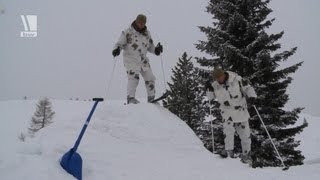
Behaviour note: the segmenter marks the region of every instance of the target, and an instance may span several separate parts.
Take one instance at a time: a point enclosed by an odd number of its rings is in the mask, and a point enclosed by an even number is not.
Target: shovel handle
[[[102,98],[94,98],[91,100],[101,102],[105,100]]]
[[[86,121],[77,139],[73,148],[74,153],[77,149],[84,134],[87,127],[94,112],[97,106],[100,101],[103,101],[103,98],[93,98],[93,101],[95,101],[94,105],[91,110],[89,116],[88,116]]]

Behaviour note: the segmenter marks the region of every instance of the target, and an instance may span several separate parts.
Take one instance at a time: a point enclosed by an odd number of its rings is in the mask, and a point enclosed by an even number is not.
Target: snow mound
[[[183,180],[235,179],[239,180],[253,178],[268,179],[300,179],[308,175],[308,179],[318,179],[320,176],[318,158],[313,156],[307,165],[291,168],[285,172],[278,168],[251,169],[239,162],[239,159],[221,159],[207,151],[200,141],[186,124],[167,110],[157,105],[146,103],[141,103],[137,105],[125,105],[120,101],[110,101],[99,104],[79,147],[78,151],[83,159],[83,179],[98,180],[102,179],[119,180]],[[2,145],[0,149],[0,180],[39,179],[75,179],[59,166],[59,161],[63,154],[69,150],[73,145],[93,105],[93,102],[69,101],[62,101],[54,100],[53,109],[56,113],[53,123],[40,131],[32,138],[27,138],[25,142],[20,142],[17,137],[22,132],[26,132],[31,117],[35,109],[36,101],[0,101],[0,114],[2,125],[0,129],[0,141]],[[312,142],[319,149],[320,142]],[[313,124],[319,125],[319,121]],[[307,143],[303,147],[308,147]],[[302,135],[301,138],[307,138]]]

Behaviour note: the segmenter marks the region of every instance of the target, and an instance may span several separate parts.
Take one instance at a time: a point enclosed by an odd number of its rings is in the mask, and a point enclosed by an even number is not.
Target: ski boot
[[[134,97],[129,97],[128,95],[127,100],[127,104],[137,104],[141,102],[139,101]]]
[[[249,152],[247,153],[243,153],[241,156],[241,161],[242,163],[251,165],[252,163],[251,153]]]
[[[155,98],[155,96],[148,96],[148,103],[152,103]]]
[[[227,158],[228,157],[232,158],[236,158],[234,154],[234,151],[232,150],[222,150],[220,156],[223,158]]]

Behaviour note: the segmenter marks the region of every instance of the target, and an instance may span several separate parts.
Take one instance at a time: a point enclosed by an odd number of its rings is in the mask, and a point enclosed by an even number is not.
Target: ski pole
[[[164,69],[163,61],[162,54],[160,54],[161,65],[162,69],[163,78],[165,91],[167,90],[167,85],[165,76]],[[157,38],[160,39],[159,37],[160,36],[156,34]],[[157,43],[160,44],[160,43],[161,42]]]
[[[164,68],[162,54],[160,55],[161,63],[163,78],[165,91],[167,89],[166,78],[165,77]]]
[[[213,124],[212,120],[213,122],[212,108],[213,107],[209,107],[210,109],[210,118],[212,118],[210,122],[211,126],[211,130],[212,138],[211,136],[212,140],[212,150],[214,153],[215,148],[214,141],[213,128]]]
[[[106,99],[108,99],[109,93],[110,90],[113,77],[115,68],[116,66],[116,59],[114,56],[113,61],[114,59],[113,66],[110,78],[108,84],[107,90]]]
[[[257,109],[255,105],[253,105],[254,108],[264,128],[274,148],[278,156],[278,157],[280,160],[283,167],[283,170],[287,170],[289,168],[285,166],[284,162],[277,149],[267,129],[264,122],[263,121],[260,115],[260,114]]]

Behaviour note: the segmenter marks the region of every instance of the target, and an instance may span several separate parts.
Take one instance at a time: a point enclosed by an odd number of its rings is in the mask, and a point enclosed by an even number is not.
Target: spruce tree
[[[206,11],[213,16],[213,25],[207,27],[203,26],[199,27],[201,32],[205,33],[207,40],[203,41],[199,41],[196,45],[197,49],[210,55],[210,58],[201,57],[196,60],[202,66],[208,68],[220,67],[235,72],[244,77],[250,80],[258,95],[256,104],[267,127],[281,155],[284,159],[286,165],[290,166],[303,164],[304,155],[297,148],[301,142],[295,140],[294,136],[302,131],[308,124],[296,125],[300,113],[303,108],[298,107],[292,110],[285,110],[284,107],[289,99],[286,89],[292,81],[290,75],[296,71],[302,64],[302,62],[286,67],[280,67],[280,63],[285,61],[297,51],[296,47],[283,51],[279,42],[284,32],[272,34],[265,31],[271,26],[275,19],[269,19],[268,15],[273,11],[268,7],[270,0],[210,0]],[[264,129],[257,116],[253,108],[248,108],[251,115],[250,123],[252,130],[252,149],[253,167],[274,166],[281,166],[280,162],[277,157]],[[208,78],[208,71],[201,70],[201,74],[203,78]],[[236,149],[240,149],[238,143]]]
[[[185,122],[195,133],[200,139],[206,142],[210,140],[208,136],[210,137],[206,131],[209,131],[204,123],[205,115],[205,110],[203,104],[203,92],[199,84],[199,77],[197,72],[194,67],[192,60],[192,57],[188,57],[187,53],[183,53],[176,66],[172,69],[173,75],[171,78],[172,83],[168,83],[169,87],[168,91],[169,95],[163,102],[164,106],[165,107]]]
[[[52,111],[52,107],[51,103],[48,98],[44,98],[44,99],[39,100],[36,110],[31,120],[31,122],[29,130],[30,134],[33,134],[51,123],[54,116],[55,112]]]

